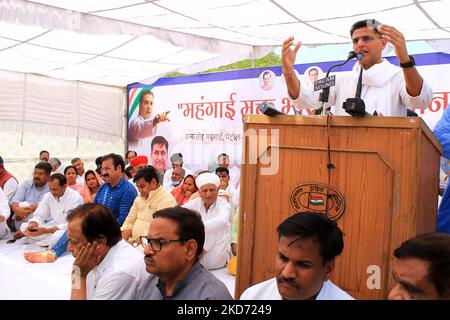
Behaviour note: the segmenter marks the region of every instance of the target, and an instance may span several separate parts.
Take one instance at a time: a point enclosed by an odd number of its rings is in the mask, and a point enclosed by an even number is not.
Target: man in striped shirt
[[[123,158],[117,154],[112,153],[104,156],[102,159],[102,176],[105,182],[105,183],[100,186],[94,199],[94,203],[103,205],[109,208],[119,224],[121,226],[126,218],[133,203],[137,195],[137,192],[135,187],[123,177],[123,173],[125,165]]]

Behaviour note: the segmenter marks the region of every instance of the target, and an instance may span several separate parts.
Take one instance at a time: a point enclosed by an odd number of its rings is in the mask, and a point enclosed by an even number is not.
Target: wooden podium
[[[278,224],[292,214],[301,211],[324,211],[327,204],[329,214],[344,232],[344,251],[337,259],[331,280],[357,299],[385,299],[392,284],[391,273],[391,262],[393,250],[413,235],[435,231],[438,195],[440,145],[422,119],[414,117],[372,117],[356,118],[348,116],[310,116],[282,116],[270,117],[259,115],[244,116],[244,149],[242,161],[237,272],[235,298],[239,297],[245,288],[275,276],[274,264],[278,241],[276,231]],[[329,157],[335,167],[329,176],[327,166]]]

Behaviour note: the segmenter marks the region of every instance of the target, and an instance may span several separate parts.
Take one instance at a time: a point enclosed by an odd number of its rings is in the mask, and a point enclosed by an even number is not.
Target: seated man
[[[9,172],[4,168],[4,161],[2,157],[0,155],[0,187],[4,192],[7,198],[8,198],[8,202],[11,201],[16,192],[18,188],[18,182],[16,178]]]
[[[66,219],[69,211],[83,203],[81,195],[76,191],[68,187],[66,177],[60,173],[56,173],[51,176],[49,186],[50,192],[44,195],[43,199],[39,204],[32,218],[21,225],[21,230],[27,237],[28,242],[36,242],[36,244],[43,246],[51,246],[55,244],[65,231],[67,226]]]
[[[199,260],[202,254],[205,237],[205,229],[200,216],[196,212],[180,207],[165,209],[155,212],[149,230],[148,236],[140,237],[144,249],[146,269],[150,275],[138,294],[137,299],[145,300],[233,300],[225,285],[201,265]]]
[[[10,234],[9,229],[7,225],[7,219],[9,218],[10,214],[10,209],[8,203],[8,199],[2,189],[1,187],[0,189],[0,239],[7,238]]]
[[[230,164],[230,160],[228,155],[226,153],[222,153],[217,157],[218,163],[218,167],[223,167],[229,169],[230,183],[233,187],[237,189],[239,187],[240,183],[240,169],[236,165]]]
[[[28,180],[20,184],[20,185],[16,193],[12,199],[10,205],[13,212],[14,213],[13,220],[15,220],[15,228],[20,231],[20,226],[24,221],[28,221],[30,218],[45,194],[49,192],[48,180],[49,181],[52,168],[50,164],[46,162],[40,162],[35,167],[33,175],[33,180]],[[15,238],[19,238],[23,236],[23,234],[19,232],[15,234]]]
[[[224,167],[218,167],[215,171],[216,175],[220,178],[219,195],[222,193],[226,195],[227,199],[230,204],[231,212],[231,216],[230,218],[232,222],[234,219],[236,210],[239,206],[239,194],[236,188],[230,183],[230,179],[229,170]]]
[[[441,299],[450,300],[450,235],[442,233],[430,233],[416,236],[402,243],[398,248],[394,250],[394,257],[392,267],[392,274],[396,284],[389,293],[389,299],[394,300],[425,300],[432,299],[436,300]]]
[[[148,166],[148,157],[146,156],[140,155],[142,156],[137,156],[132,159],[131,158],[130,164],[133,168],[134,170],[134,174],[135,174],[141,169]]]
[[[174,169],[178,167],[183,168],[185,173],[184,176],[186,176],[193,173],[191,170],[183,165],[183,155],[180,153],[175,153],[170,157],[171,165],[172,163],[172,168],[165,171],[163,179],[163,187],[165,187],[171,183],[172,174]]]
[[[172,194],[165,191],[159,183],[156,170],[152,166],[148,166],[138,171],[134,178],[134,181],[139,191],[140,195],[135,199],[130,211],[121,228],[123,239],[136,247],[140,244],[140,236],[147,235],[150,224],[153,219],[153,214],[155,211],[170,207],[173,207],[177,205],[176,201]]]
[[[185,169],[184,169],[181,167],[175,167],[172,171],[170,179],[170,181],[163,186],[166,191],[171,192],[173,192],[171,191],[182,183],[185,176]]]
[[[217,196],[220,180],[218,176],[209,172],[200,174],[196,179],[196,183],[199,189],[200,198],[188,201],[183,207],[199,212],[205,227],[206,238],[204,248],[204,254],[201,260],[202,265],[209,269],[217,269],[222,268],[227,264],[228,251],[231,241],[230,212],[230,204],[225,200]]]
[[[69,242],[68,249],[75,258],[73,266],[71,300],[114,299],[135,299],[137,291],[146,279],[147,275],[144,269],[143,255],[121,239],[120,227],[116,220],[107,207],[96,204],[84,204],[71,211],[67,217]]]
[[[240,299],[246,300],[352,300],[352,297],[332,283],[328,278],[334,268],[335,257],[341,254],[344,245],[342,233],[336,223],[324,215],[315,213],[307,212],[303,213],[297,213],[289,217],[280,224],[277,229],[279,242],[275,263],[276,277],[255,285],[245,290]]]

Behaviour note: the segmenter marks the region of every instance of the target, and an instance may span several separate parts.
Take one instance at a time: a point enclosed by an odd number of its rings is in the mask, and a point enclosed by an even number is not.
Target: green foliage
[[[199,74],[227,71],[234,70],[247,69],[281,65],[280,56],[274,53],[271,53],[259,59],[253,61],[249,59],[243,60],[224,66],[208,70],[198,73]],[[181,76],[188,75],[178,72],[174,72],[165,75],[165,77],[170,77]]]

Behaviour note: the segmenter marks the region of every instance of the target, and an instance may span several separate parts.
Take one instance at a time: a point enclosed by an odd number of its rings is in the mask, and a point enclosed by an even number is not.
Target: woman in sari
[[[85,174],[85,183],[83,187],[83,203],[93,203],[95,198],[95,196],[99,187],[103,182],[101,178],[96,172],[92,170],[88,170]]]
[[[181,206],[189,200],[192,194],[194,194],[198,189],[195,183],[195,177],[192,175],[187,175],[184,179],[182,184],[172,190],[172,194],[175,198],[177,204]]]

